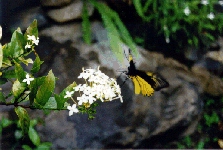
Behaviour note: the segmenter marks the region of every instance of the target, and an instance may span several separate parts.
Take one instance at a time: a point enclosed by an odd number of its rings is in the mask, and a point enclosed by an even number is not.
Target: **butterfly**
[[[163,88],[165,88],[169,86],[169,83],[159,75],[151,72],[141,71],[143,70],[137,70],[133,61],[133,57],[129,48],[129,62],[130,64],[128,68],[128,72],[126,72],[126,74],[132,81],[134,85],[135,90],[135,94],[141,94],[144,96],[152,96],[154,92],[154,91],[158,91]]]

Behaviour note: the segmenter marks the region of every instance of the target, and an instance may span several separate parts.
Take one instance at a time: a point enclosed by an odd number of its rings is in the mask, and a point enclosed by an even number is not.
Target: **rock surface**
[[[80,19],[82,15],[83,1],[81,0],[76,0],[74,1],[68,5],[59,8],[47,9],[46,11],[46,15],[53,20],[60,23],[71,21],[76,19]],[[91,16],[93,14],[94,8],[90,3],[88,3],[87,8],[89,16]]]
[[[45,7],[53,7],[51,6],[55,7],[59,7],[70,4],[71,2],[71,0],[40,0],[41,5]]]

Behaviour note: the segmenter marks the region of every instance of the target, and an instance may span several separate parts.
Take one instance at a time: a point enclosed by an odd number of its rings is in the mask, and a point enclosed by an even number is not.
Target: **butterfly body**
[[[150,72],[146,72],[141,70],[137,70],[133,61],[133,58],[130,52],[129,54],[129,61],[130,65],[128,68],[128,72],[125,74],[132,80],[133,84],[134,82],[135,94],[140,94],[140,93],[145,96],[152,96],[154,92],[154,91],[158,91],[161,89],[169,86],[169,83],[163,79],[160,75]]]

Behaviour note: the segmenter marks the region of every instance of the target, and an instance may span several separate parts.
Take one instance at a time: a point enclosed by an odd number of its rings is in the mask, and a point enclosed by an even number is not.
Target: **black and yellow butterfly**
[[[128,68],[128,72],[125,74],[132,80],[133,84],[134,82],[135,94],[141,94],[144,96],[152,96],[154,92],[154,91],[158,91],[163,88],[165,88],[169,86],[169,83],[159,75],[151,72],[147,72],[139,70],[137,70],[133,61],[133,58],[131,53],[129,49],[129,61],[130,65]]]

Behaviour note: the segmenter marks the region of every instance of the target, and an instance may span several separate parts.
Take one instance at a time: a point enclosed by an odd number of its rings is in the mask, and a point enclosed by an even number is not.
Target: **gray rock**
[[[66,6],[65,6],[61,8],[48,9],[46,13],[48,17],[49,17],[53,20],[57,22],[63,23],[61,22],[67,22],[72,20],[79,19],[81,18],[83,5],[83,1],[79,0],[75,0],[75,1]],[[87,6],[89,15],[90,16],[93,14],[94,8],[89,2]]]
[[[35,7],[31,8],[21,11],[18,13],[11,15],[14,16],[9,19],[11,19],[10,22],[10,29],[12,30],[16,30],[19,26],[23,31],[27,29],[28,26],[32,23],[34,19],[37,19],[38,21],[38,26],[39,28],[47,25],[48,23],[48,22],[43,11],[42,11],[41,7]]]
[[[40,0],[41,5],[45,7],[54,6],[60,7],[71,3],[71,0]]]

